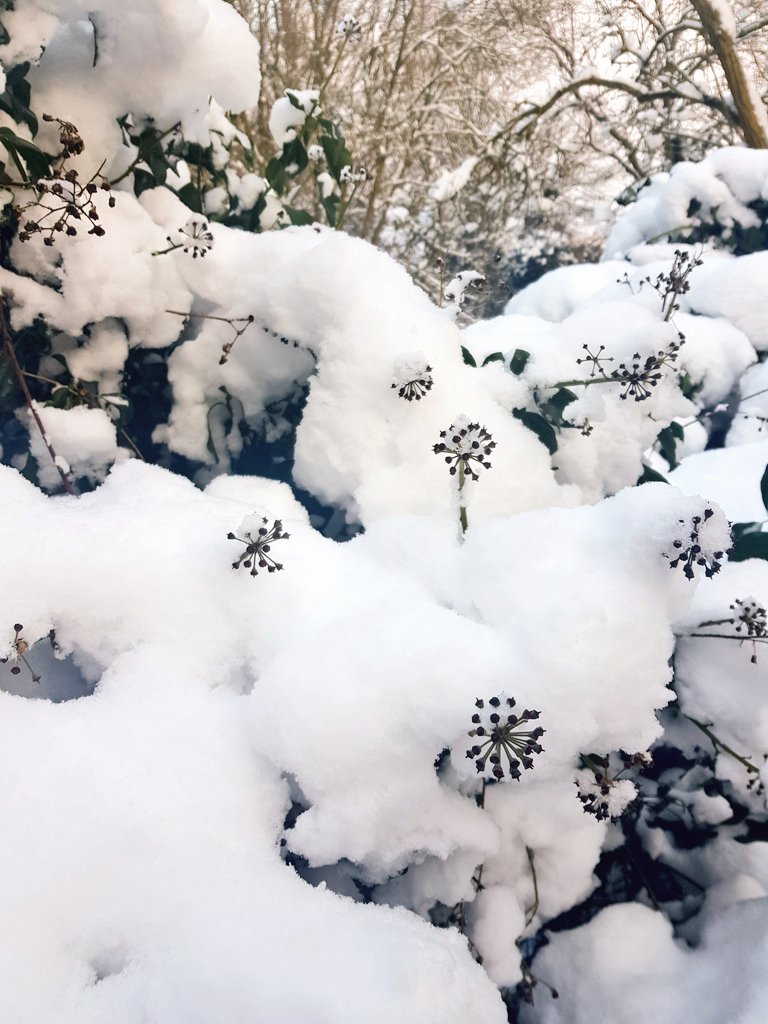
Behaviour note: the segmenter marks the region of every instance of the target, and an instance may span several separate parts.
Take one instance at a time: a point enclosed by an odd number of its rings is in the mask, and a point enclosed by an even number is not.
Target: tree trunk
[[[704,31],[720,62],[729,87],[744,140],[749,148],[768,148],[768,115],[737,52],[735,34],[729,23],[734,20],[726,0],[690,0],[700,18]]]

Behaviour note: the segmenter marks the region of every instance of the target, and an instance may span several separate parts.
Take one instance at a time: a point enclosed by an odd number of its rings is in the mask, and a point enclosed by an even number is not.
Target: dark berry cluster
[[[768,637],[768,616],[765,608],[752,598],[735,599],[734,603],[729,606],[733,613],[732,619],[737,633],[746,633],[746,637]]]
[[[693,270],[703,264],[701,259],[681,250],[675,250],[673,264],[668,274],[660,273],[654,282],[649,278],[644,279],[660,295],[662,302],[662,310],[667,321],[679,308],[678,297],[690,291],[690,276]]]
[[[398,396],[409,402],[414,400],[420,401],[424,395],[432,389],[434,381],[431,375],[432,367],[427,364],[420,367],[409,367],[407,373],[398,375],[399,379],[392,383],[391,388],[397,390]]]
[[[43,112],[42,117],[43,121],[59,124],[59,140],[62,147],[61,157],[66,158],[79,155],[84,151],[85,146],[82,138],[77,128],[71,123]]]
[[[643,361],[639,353],[634,353],[630,364],[620,363],[618,369],[613,372],[612,376],[622,387],[621,399],[625,400],[630,397],[639,402],[649,398],[653,389],[662,377],[661,367],[672,365],[680,350],[681,343],[676,341],[671,343],[668,348],[649,356]]]
[[[228,539],[237,541],[245,545],[245,549],[238,559],[232,563],[233,568],[238,569],[242,567],[250,570],[250,575],[256,577],[259,569],[272,573],[281,570],[285,567],[273,559],[270,553],[272,544],[278,541],[288,539],[290,535],[283,531],[281,520],[275,520],[270,528],[267,518],[263,518],[263,524],[254,531],[250,530],[243,531],[243,536],[239,536],[232,532],[228,533]]]
[[[14,210],[18,218],[23,221],[18,237],[21,242],[27,241],[35,234],[42,234],[44,245],[53,246],[55,234],[78,235],[78,226],[88,228],[87,233],[99,237],[105,235],[105,231],[99,222],[99,214],[94,198],[98,191],[110,192],[110,184],[105,180],[97,184],[98,173],[85,183],[81,183],[76,170],[71,168],[47,179],[36,182],[34,186],[35,197],[24,204],[15,206]],[[115,206],[115,197],[109,194],[109,207]],[[34,216],[29,215],[34,210]]]
[[[610,774],[610,758],[595,755],[583,756],[584,769],[579,772],[575,781],[578,790],[577,795],[585,812],[591,814],[598,820],[614,820],[620,817],[629,805],[637,798],[638,792],[636,785],[629,779],[620,777],[628,770],[646,768],[650,763],[649,757],[645,753],[627,754],[620,755],[621,767],[614,774]]]
[[[520,779],[520,764],[527,770],[533,767],[532,755],[541,753],[543,749],[538,742],[545,730],[539,726],[529,730],[528,723],[539,718],[539,712],[534,710],[523,710],[519,715],[514,713],[515,700],[502,695],[486,701],[477,698],[474,706],[478,709],[472,716],[473,727],[467,732],[473,743],[466,752],[466,758],[474,760],[477,773],[491,780],[501,781],[506,778],[504,767],[505,761],[509,779]]]
[[[450,474],[454,476],[461,465],[465,474],[474,480],[479,479],[478,468],[492,468],[488,459],[496,445],[488,431],[477,423],[470,423],[462,420],[454,423],[448,430],[440,432],[440,437],[446,439],[433,446],[433,453],[444,455],[446,463],[450,466]]]
[[[706,551],[701,541],[701,527],[714,516],[714,511],[710,508],[705,508],[702,516],[696,515],[692,517],[689,529],[685,520],[678,520],[684,528],[685,537],[673,540],[673,546],[676,550],[676,555],[669,560],[670,568],[676,568],[682,566],[684,575],[689,579],[693,580],[695,575],[694,566],[704,567],[705,576],[709,578],[715,575],[720,570],[725,554],[724,550]]]

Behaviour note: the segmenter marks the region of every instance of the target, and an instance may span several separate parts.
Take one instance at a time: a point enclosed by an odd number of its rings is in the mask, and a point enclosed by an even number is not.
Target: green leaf
[[[761,477],[760,487],[761,495],[764,506],[768,512],[768,466]]]
[[[461,351],[464,363],[469,366],[473,367],[477,366],[476,362],[473,356],[469,350],[465,346],[461,346]]]
[[[323,149],[328,166],[329,171],[336,181],[339,182],[342,169],[346,166],[351,166],[352,162],[352,157],[345,145],[342,137],[333,137],[329,135],[324,135],[319,138],[319,142]]]
[[[674,422],[660,431],[657,437],[660,452],[669,465],[670,469],[674,469],[679,463],[676,452],[677,446],[677,442],[684,440],[684,430],[678,422]]]
[[[203,211],[201,195],[196,186],[190,182],[185,185],[180,189],[176,193],[180,200],[191,210],[196,213],[202,213]]]
[[[153,175],[147,170],[140,168],[136,168],[133,173],[134,181],[134,194],[138,197],[144,191],[156,187],[156,183]]]
[[[563,426],[565,422],[563,418],[563,412],[568,405],[577,400],[578,396],[567,388],[559,388],[551,398],[541,405],[541,412],[549,421],[557,427]]]
[[[729,561],[740,562],[751,558],[768,560],[768,533],[758,532],[760,533],[748,533],[735,540],[729,556]]]
[[[24,62],[16,65],[7,72],[5,92],[0,97],[0,109],[6,112],[18,123],[24,123],[29,127],[31,134],[35,136],[38,130],[38,121],[36,115],[30,110],[31,90],[26,76],[30,68],[30,62]]]
[[[499,361],[504,362],[504,357],[502,352],[496,352],[489,355],[483,360],[482,365],[483,366],[493,362]]]
[[[286,89],[284,94],[288,99],[291,105],[295,108],[303,112],[304,112],[304,108],[302,104],[299,100],[296,94],[290,89]]]
[[[29,178],[36,180],[50,173],[50,157],[44,153],[32,142],[19,137],[9,127],[0,127],[0,142],[8,152],[22,173],[26,177],[23,167],[20,167],[20,160],[26,166]]]
[[[302,226],[311,225],[314,221],[311,215],[306,211],[286,206],[285,208],[292,224]]]
[[[548,450],[550,454],[554,454],[558,448],[558,443],[556,434],[550,423],[542,415],[523,409],[513,409],[513,415],[538,437],[541,442]]]
[[[518,376],[522,374],[530,358],[530,354],[528,351],[518,348],[514,352],[509,365],[510,371],[514,374]]]
[[[336,223],[337,209],[341,198],[337,194],[332,194],[328,196],[324,196],[320,195],[320,201],[325,211],[329,226],[335,227]]]
[[[269,161],[265,170],[265,177],[274,190],[278,195],[282,195],[290,180],[282,161],[281,157],[275,156]]]
[[[646,465],[643,466],[643,471],[636,482],[636,487],[646,483],[655,482],[668,483],[668,480],[661,474]]]

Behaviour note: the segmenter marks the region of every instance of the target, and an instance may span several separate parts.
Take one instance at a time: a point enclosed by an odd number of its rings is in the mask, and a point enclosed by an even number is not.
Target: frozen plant
[[[768,635],[766,609],[753,598],[747,597],[743,599],[736,599],[730,607],[734,614],[732,619],[737,633],[741,633],[745,629],[748,637],[764,637]]]
[[[459,506],[460,521],[462,533],[466,532],[468,524],[463,492],[466,476],[476,481],[479,477],[478,469],[491,469],[491,464],[488,459],[496,445],[488,431],[477,423],[470,423],[465,416],[461,416],[446,430],[440,432],[440,437],[446,439],[433,445],[433,452],[444,456],[446,463],[450,466],[449,473],[458,476]]]
[[[79,181],[78,173],[73,167],[58,175],[37,181],[33,187],[36,194],[35,198],[13,208],[17,218],[27,217],[18,233],[19,241],[28,241],[33,234],[44,234],[43,242],[47,246],[53,246],[56,233],[77,236],[78,231],[74,222],[86,221],[90,226],[87,233],[101,238],[106,232],[99,222],[99,213],[94,201],[94,196],[100,189],[109,193],[111,187],[107,181],[96,184],[101,168],[84,185]],[[114,208],[115,198],[110,193],[109,206]],[[27,215],[34,210],[34,216]]]
[[[214,238],[207,221],[191,218],[182,227],[177,230],[177,237],[175,241],[171,235],[167,236],[168,245],[166,249],[156,251],[152,255],[163,255],[177,250],[181,248],[184,253],[191,253],[193,258],[202,258],[213,248]]]
[[[598,821],[609,819],[614,820],[620,817],[637,796],[637,789],[633,782],[627,779],[613,779],[606,775],[594,772],[589,768],[579,771],[576,781],[578,789],[578,799],[582,802],[584,811],[594,815]]]
[[[232,563],[233,568],[238,569],[244,567],[250,570],[250,575],[256,577],[259,569],[266,569],[268,573],[282,570],[284,566],[273,559],[270,553],[272,544],[277,541],[288,539],[290,535],[283,531],[282,522],[278,519],[269,527],[267,517],[248,516],[242,523],[237,534],[232,532],[227,534],[228,539],[237,541],[245,545],[245,549],[238,559]]]
[[[736,639],[741,645],[747,640],[751,641],[753,653],[750,660],[753,664],[757,664],[757,642],[768,643],[768,625],[766,609],[753,598],[747,597],[742,599],[735,599],[734,603],[729,606],[732,612],[731,616],[726,618],[709,620],[699,623],[697,630],[715,626],[732,625],[735,630],[735,635],[725,633],[693,632],[688,635],[699,638]]]
[[[516,780],[521,777],[520,764],[527,770],[533,767],[532,755],[544,751],[538,741],[545,731],[540,725],[529,730],[528,723],[539,718],[539,711],[525,709],[518,715],[512,711],[516,704],[515,700],[502,694],[487,701],[478,698],[475,703],[477,710],[472,716],[473,727],[467,732],[473,744],[466,750],[466,758],[474,761],[477,774],[487,781],[502,781],[506,779],[504,768],[505,761],[509,780]]]
[[[395,380],[390,387],[397,390],[398,396],[409,402],[418,401],[433,388],[432,368],[423,361],[409,359],[402,361],[395,366]]]
[[[602,364],[609,362],[613,362],[614,357],[604,356],[602,354],[605,350],[605,345],[600,345],[596,353],[592,353],[587,343],[581,346],[586,353],[586,356],[575,359],[577,364],[587,363],[591,364],[590,375],[590,379],[603,373]]]
[[[353,169],[352,165],[345,165],[341,170],[339,176],[340,183],[352,183],[357,184],[365,182],[368,177],[368,173],[366,169],[363,165],[358,165],[358,167]]]
[[[661,297],[663,315],[665,321],[670,321],[675,312],[679,310],[679,297],[690,291],[690,275],[695,268],[702,265],[702,260],[698,257],[693,257],[690,253],[675,249],[672,267],[668,273],[660,273],[654,282],[649,278],[645,279]]]
[[[39,684],[41,677],[35,673],[25,655],[29,649],[29,645],[21,635],[24,627],[19,623],[14,624],[14,637],[11,643],[13,654],[16,662],[22,661],[29,670],[32,677],[32,681]],[[20,665],[16,664],[10,670],[13,675],[18,675],[21,671]],[[4,664],[10,659],[3,657],[0,662]]]
[[[361,32],[361,25],[358,18],[351,14],[347,14],[341,18],[337,24],[336,29],[336,34],[344,39],[357,38]]]
[[[467,290],[482,291],[486,282],[485,276],[477,271],[469,269],[459,272],[449,283],[444,292],[444,298],[449,303],[448,307],[455,317],[462,310],[466,299]]]
[[[619,368],[611,375],[623,388],[620,398],[624,400],[631,396],[637,403],[650,397],[652,389],[656,387],[662,376],[661,368],[672,364],[677,356],[680,348],[680,343],[674,341],[668,348],[648,357],[641,364],[641,357],[639,353],[634,353],[630,367],[623,363],[619,364]]]
[[[688,524],[683,518],[679,520],[681,535],[674,540],[672,545],[676,552],[674,557],[669,558],[669,564],[672,569],[682,565],[684,575],[691,581],[695,576],[694,566],[703,566],[706,578],[714,576],[721,568],[725,553],[724,547],[719,546],[723,538],[720,530],[715,529],[714,545],[707,540],[708,526],[715,525],[715,514],[712,508],[704,507],[703,516],[694,515]]]

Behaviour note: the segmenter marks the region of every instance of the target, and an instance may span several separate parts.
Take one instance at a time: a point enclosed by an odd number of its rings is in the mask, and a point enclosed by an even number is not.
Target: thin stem
[[[466,507],[464,503],[464,498],[463,491],[465,480],[465,470],[463,460],[459,458],[458,474],[459,510],[460,524],[462,536],[465,534],[468,528],[468,520]]]
[[[709,638],[708,637],[721,639],[736,640],[742,643],[746,642],[759,643],[768,643],[768,637],[752,636],[743,636],[732,634],[708,633],[688,633],[683,635],[686,637]],[[733,620],[724,620],[728,622]]]
[[[341,208],[341,212],[336,222],[334,230],[341,231],[347,213],[350,207],[360,184],[360,181],[355,181],[347,201]]]
[[[586,379],[577,379],[565,381],[561,381],[551,385],[547,385],[548,388],[560,388],[578,386],[588,386],[599,383],[621,383],[616,378],[603,376]]]
[[[91,396],[83,391],[79,391],[71,385],[43,376],[26,371],[22,371],[25,377],[45,383],[57,388],[63,387],[85,404],[92,408],[103,408],[97,396]],[[136,443],[122,427],[116,427],[120,434],[141,461],[146,461]],[[116,404],[108,402],[108,398],[103,400],[108,404]]]
[[[708,726],[689,715],[683,712],[683,715],[707,736],[712,743],[716,754],[720,751],[729,755],[742,764],[748,772],[755,774],[759,774],[759,769],[749,761],[747,757],[739,754],[726,744],[721,741],[711,730]]]
[[[177,250],[178,249],[183,247],[183,243],[178,243],[172,244],[167,248],[162,250],[153,251],[150,255],[155,256],[163,255]]]
[[[9,332],[5,314],[5,303],[0,299],[0,332],[2,336],[3,344],[23,395],[25,403],[37,426],[42,439],[67,493],[74,496],[76,492],[70,478],[59,463],[58,458],[49,440],[42,422],[36,409],[23,372],[18,362],[12,340]]]
[[[526,845],[525,849],[529,864],[532,878],[534,893],[534,902],[531,908],[527,912],[525,927],[528,927],[534,919],[538,911],[539,905],[539,895],[536,870],[534,860],[534,851]]]

